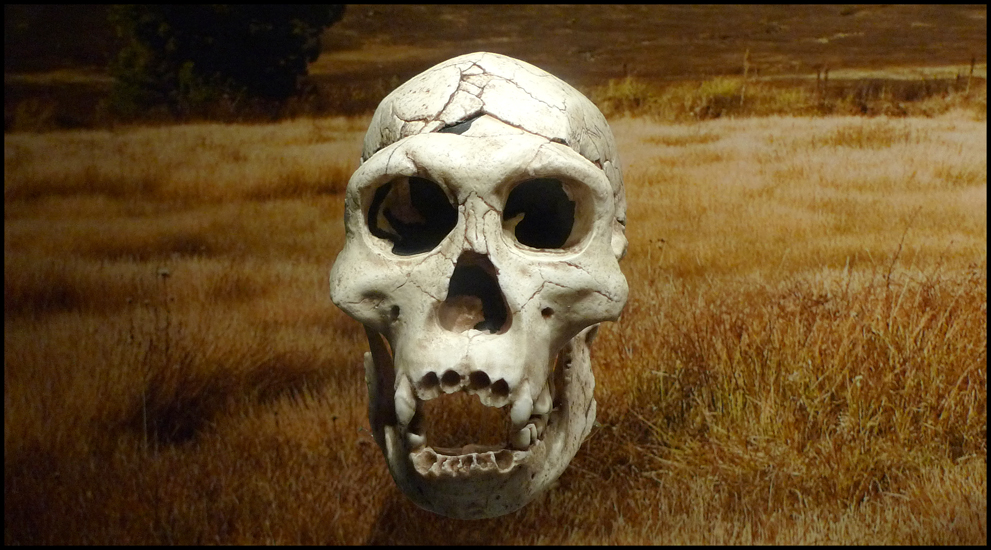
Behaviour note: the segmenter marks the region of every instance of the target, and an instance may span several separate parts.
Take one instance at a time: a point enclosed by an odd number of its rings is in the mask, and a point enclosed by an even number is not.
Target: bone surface
[[[395,89],[377,108],[365,138],[361,164],[350,180],[345,197],[346,240],[329,276],[333,302],[365,326],[372,352],[365,358],[371,426],[397,484],[417,505],[440,514],[467,519],[504,515],[525,505],[560,477],[591,428],[595,415],[589,345],[598,324],[619,317],[629,289],[618,263],[626,251],[624,186],[612,132],[598,109],[570,85],[530,64],[494,53],[474,53],[442,62]],[[424,401],[452,399],[458,391],[474,395],[484,407],[502,408],[508,429],[502,446],[461,441],[454,447],[433,447]]]

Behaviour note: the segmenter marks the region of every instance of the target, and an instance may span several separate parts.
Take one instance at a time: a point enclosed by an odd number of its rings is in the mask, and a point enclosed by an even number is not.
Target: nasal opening
[[[442,327],[453,332],[464,332],[470,329],[474,329],[491,333],[505,332],[511,323],[508,313],[508,308],[498,283],[497,271],[487,256],[470,251],[464,253],[459,257],[449,284],[448,294],[444,302],[440,305],[439,318]]]

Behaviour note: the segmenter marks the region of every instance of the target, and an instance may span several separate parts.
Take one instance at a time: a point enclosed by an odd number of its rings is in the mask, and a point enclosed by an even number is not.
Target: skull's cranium
[[[420,507],[459,519],[493,517],[521,508],[561,475],[590,430],[596,414],[589,349],[599,322],[619,317],[629,289],[617,262],[626,251],[624,189],[612,133],[601,113],[587,98],[561,80],[527,63],[493,53],[475,53],[448,60],[418,75],[389,94],[377,108],[365,138],[361,165],[351,178],[346,193],[346,243],[330,274],[332,301],[365,326],[371,352],[364,354],[371,426],[397,484]],[[463,390],[476,395],[485,406],[507,409],[511,426],[504,445],[482,445],[470,442],[455,448],[430,447],[430,434],[424,433],[424,402]]]

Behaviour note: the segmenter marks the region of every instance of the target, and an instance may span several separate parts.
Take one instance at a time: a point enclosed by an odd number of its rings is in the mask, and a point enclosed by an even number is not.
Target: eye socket
[[[457,211],[438,184],[427,179],[416,177],[401,177],[383,185],[376,190],[368,211],[367,221],[370,232],[375,236],[393,242],[393,254],[405,256],[429,251],[435,248],[457,224]]]
[[[576,214],[576,201],[571,198],[560,180],[549,178],[540,178],[525,181],[517,185],[510,193],[503,212],[503,226],[506,231],[513,233],[518,242],[529,247],[544,249],[559,249],[573,244],[577,240],[572,237]]]

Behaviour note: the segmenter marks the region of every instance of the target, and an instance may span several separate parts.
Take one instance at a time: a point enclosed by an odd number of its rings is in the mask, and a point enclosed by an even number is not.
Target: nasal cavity
[[[442,327],[453,332],[464,332],[470,329],[474,329],[491,333],[504,332],[509,329],[510,321],[505,300],[498,283],[497,271],[487,256],[472,252],[464,252],[458,260],[449,284],[448,294],[444,302],[439,306],[439,320]]]

